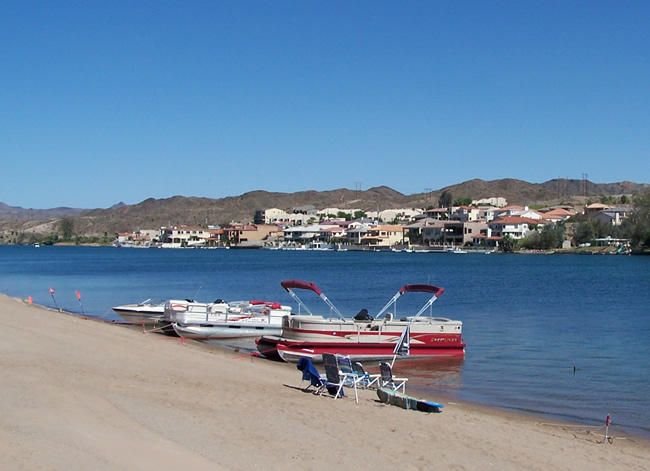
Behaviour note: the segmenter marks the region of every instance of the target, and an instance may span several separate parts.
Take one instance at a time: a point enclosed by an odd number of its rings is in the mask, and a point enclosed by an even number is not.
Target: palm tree
[[[506,253],[513,252],[516,244],[515,238],[514,240],[511,235],[507,234],[502,238],[501,242],[502,244],[501,248],[504,253]]]

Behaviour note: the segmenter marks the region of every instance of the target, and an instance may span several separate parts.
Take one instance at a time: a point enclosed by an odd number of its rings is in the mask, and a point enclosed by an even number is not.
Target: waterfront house
[[[479,221],[464,222],[458,221],[449,221],[445,222],[442,232],[442,241],[443,245],[463,246],[467,243],[472,243],[474,236],[479,234],[483,231],[487,231],[488,226],[485,220]]]
[[[507,206],[507,202],[505,198],[501,197],[493,197],[487,198],[471,201],[473,206],[482,206],[503,207]]]
[[[593,219],[597,220],[609,225],[616,226],[620,226],[625,218],[626,218],[633,212],[633,208],[627,207],[617,207],[601,211],[594,216],[593,215]]]
[[[472,241],[472,245],[484,247],[489,248],[498,248],[501,241],[502,237],[495,235],[493,235],[491,229],[488,227],[486,231],[481,231],[481,233],[473,236]]]
[[[346,228],[342,226],[336,221],[327,221],[322,223],[303,226],[295,226],[284,228],[284,242],[293,246],[302,245],[309,243],[330,243],[333,239],[337,239],[341,240],[346,238]],[[347,227],[349,224],[345,224]]]
[[[438,220],[445,220],[449,219],[449,208],[435,208],[433,209],[429,209],[423,212],[425,217]]]
[[[487,224],[493,235],[501,237],[509,236],[514,239],[521,239],[534,230],[537,226],[542,226],[549,223],[549,221],[528,218],[517,216],[500,216]]]
[[[160,230],[160,239],[163,248],[199,247],[208,246],[208,241],[213,235],[210,229],[206,229],[199,226],[189,225],[179,225],[177,226],[162,227]]]
[[[600,203],[594,203],[589,205],[585,205],[583,210],[583,214],[588,218],[593,218],[601,212],[607,210],[611,209],[614,207],[609,205]]]
[[[368,233],[372,225],[367,223],[355,222],[349,226],[345,233],[345,239],[347,244],[352,245],[357,245],[361,244],[363,239]]]
[[[445,225],[445,221],[429,220],[429,222],[424,225],[421,230],[422,236],[422,244],[430,246],[435,245],[442,245],[444,236],[443,233]]]
[[[289,223],[290,219],[290,215],[286,212],[278,208],[266,208],[268,209],[258,210],[255,212],[254,221],[255,224],[282,224]]]
[[[278,208],[268,208],[261,210],[256,210],[254,218],[254,224],[258,225],[265,224],[288,224],[295,225],[306,224],[310,222],[316,222],[319,218],[319,214],[313,211],[306,211],[302,212],[298,211],[288,213]]]
[[[119,246],[123,246],[130,245],[132,240],[132,235],[134,234],[130,232],[126,232],[124,233],[118,233],[115,242],[115,244]]]
[[[449,220],[464,222],[468,222],[475,221],[480,219],[480,209],[476,207],[468,206],[460,206],[452,208],[453,212],[449,216]]]
[[[404,237],[405,240],[409,240],[413,244],[423,244],[428,243],[427,239],[431,239],[431,234],[425,240],[425,232],[427,228],[438,225],[442,228],[445,224],[435,219],[425,217],[416,220],[416,221],[403,227]]]
[[[367,234],[361,239],[361,243],[373,247],[391,247],[395,245],[409,243],[404,238],[403,227],[400,225],[380,225],[369,228]]]
[[[540,220],[544,218],[543,214],[534,210],[529,209],[527,206],[522,207],[517,205],[513,205],[494,211],[495,217],[520,217]]]
[[[409,222],[415,220],[416,217],[420,216],[422,212],[415,209],[404,208],[402,209],[388,209],[380,211],[369,211],[366,213],[368,217],[378,221],[388,222],[392,223],[397,222]]]
[[[159,230],[138,230],[134,232],[126,232],[117,234],[115,245],[122,247],[149,247],[152,243],[158,239],[159,234]]]
[[[571,217],[575,215],[575,212],[568,211],[567,209],[561,208],[555,208],[543,213],[542,212],[544,219],[555,223],[565,221]]]
[[[495,217],[495,212],[499,212],[500,208],[493,206],[481,206],[477,209],[479,209],[479,215],[478,219],[480,219],[484,220],[488,222],[494,219]]]
[[[261,245],[263,241],[272,238],[277,237],[279,229],[277,225],[267,224],[253,224],[231,223],[231,224],[223,228],[223,237],[228,245]]]

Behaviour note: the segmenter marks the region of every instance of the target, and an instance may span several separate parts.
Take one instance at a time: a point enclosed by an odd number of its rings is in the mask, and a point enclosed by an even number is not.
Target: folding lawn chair
[[[355,399],[358,404],[358,399],[357,384],[353,376],[354,375],[345,374],[341,372],[337,358],[334,354],[328,353],[322,353],[326,379],[325,384],[320,393],[323,396],[327,390],[329,396],[336,398],[344,396],[343,386],[353,387],[355,392]]]
[[[379,380],[381,376],[380,374],[370,374],[366,372],[363,366],[360,362],[354,362],[353,367],[360,379],[357,383],[360,386],[366,389],[377,388],[379,387]]]
[[[396,391],[401,388],[403,393],[405,393],[405,385],[408,380],[407,378],[399,378],[393,377],[391,365],[386,362],[380,362],[380,370],[381,374],[380,381],[381,387],[388,387]]]

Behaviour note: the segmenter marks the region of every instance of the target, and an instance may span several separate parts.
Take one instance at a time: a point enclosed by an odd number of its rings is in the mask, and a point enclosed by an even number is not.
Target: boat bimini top
[[[396,313],[396,302],[405,292],[417,292],[432,293],[432,297],[427,302],[418,312],[413,318],[417,318],[423,314],[444,291],[444,288],[426,284],[412,284],[403,286],[380,311],[375,318],[378,318],[387,311],[390,306],[395,306],[395,315]]]
[[[293,291],[293,289],[301,289],[313,291],[329,306],[331,311],[338,315],[341,319],[345,319],[344,317],[340,312],[318,287],[316,283],[298,280],[286,280],[281,282],[281,286],[290,294],[299,305],[302,308],[311,315],[314,315],[309,309]]]

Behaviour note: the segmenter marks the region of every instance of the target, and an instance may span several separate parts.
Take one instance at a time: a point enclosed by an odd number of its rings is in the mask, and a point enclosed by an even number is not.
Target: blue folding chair
[[[402,393],[405,393],[405,386],[408,379],[406,378],[398,378],[394,377],[392,373],[392,369],[391,365],[386,362],[380,362],[380,369],[381,377],[380,379],[381,387],[388,387],[395,391],[402,389]]]
[[[380,374],[370,374],[366,372],[363,366],[360,362],[356,362],[353,364],[353,368],[359,376],[359,380],[357,384],[365,389],[369,389],[373,388],[375,389],[379,387]]]

